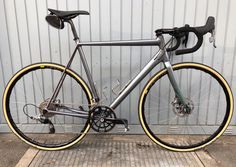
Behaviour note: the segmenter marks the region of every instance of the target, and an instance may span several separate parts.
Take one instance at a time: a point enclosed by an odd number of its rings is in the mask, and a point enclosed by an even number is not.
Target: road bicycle
[[[96,132],[107,132],[113,129],[116,124],[122,124],[128,131],[128,123],[127,119],[117,117],[114,111],[117,107],[129,94],[159,63],[163,63],[164,68],[152,76],[147,82],[140,95],[138,107],[138,112],[141,125],[147,136],[155,143],[167,149],[174,151],[193,151],[205,147],[214,141],[223,134],[230,122],[233,111],[233,96],[230,88],[227,82],[220,73],[210,67],[203,64],[190,62],[174,64],[171,63],[170,58],[171,52],[175,51],[175,55],[192,53],[198,50],[201,46],[203,42],[203,36],[208,33],[211,33],[210,41],[215,47],[215,21],[214,17],[208,17],[206,25],[198,27],[191,27],[188,25],[179,28],[161,29],[156,30],[156,39],[146,40],[100,42],[81,42],[78,36],[74,25],[72,19],[80,15],[90,15],[85,11],[61,11],[52,9],[48,9],[50,13],[46,17],[46,21],[52,26],[58,29],[63,29],[66,22],[70,25],[76,45],[75,49],[66,66],[49,62],[42,62],[30,65],[18,71],[10,80],[5,89],[3,97],[3,109],[6,120],[11,130],[22,140],[28,144],[39,149],[48,150],[59,150],[67,148],[82,140],[91,128]],[[152,46],[159,47],[159,50],[153,55],[151,59],[133,79],[128,82],[113,101],[107,106],[102,104],[87,63],[85,55],[81,46]],[[77,51],[79,55],[86,74],[88,83],[80,76],[70,68]],[[195,34],[197,41],[193,47],[179,49],[182,42],[186,45],[188,40],[189,33]],[[66,96],[64,92],[71,92],[71,96]],[[171,37],[166,42],[164,36]]]

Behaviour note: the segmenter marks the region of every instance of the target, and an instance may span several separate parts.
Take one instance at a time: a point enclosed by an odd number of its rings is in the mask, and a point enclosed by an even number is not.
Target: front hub
[[[193,112],[194,108],[194,106],[193,101],[187,98],[185,100],[186,104],[182,104],[178,99],[179,98],[175,98],[173,102],[171,103],[173,107],[172,108],[175,114],[181,117],[184,117],[189,115]]]

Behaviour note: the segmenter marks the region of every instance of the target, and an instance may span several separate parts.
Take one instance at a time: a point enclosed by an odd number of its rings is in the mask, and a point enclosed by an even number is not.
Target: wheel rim
[[[170,98],[172,95],[173,90],[167,93],[163,93],[163,91],[160,93],[162,99],[164,94],[167,94],[168,98],[166,98],[169,104],[167,105],[165,99],[163,103],[159,101],[159,106],[151,105],[153,109],[157,108],[163,111],[163,106],[168,106],[169,112],[163,112],[155,113],[156,115],[151,115],[146,112],[152,112],[147,109],[147,104],[153,99],[150,94],[150,92],[155,92],[152,90],[156,84],[153,84],[159,79],[163,81],[161,90],[164,90],[169,86],[169,82],[166,78],[167,83],[163,80],[163,76],[166,72],[166,70],[161,71],[160,73],[155,75],[151,80],[145,87],[142,93],[140,98],[139,113],[141,123],[144,129],[147,134],[153,141],[162,146],[168,149],[176,151],[189,151],[203,147],[209,144],[221,135],[226,128],[229,123],[230,119],[232,115],[233,107],[233,100],[232,94],[225,80],[215,71],[206,66],[198,64],[192,63],[188,63],[184,64],[173,65],[174,70],[185,68],[193,68],[197,70],[202,70],[209,73],[214,76],[218,77],[216,81],[213,77],[213,79],[218,83],[218,82],[225,88],[222,90],[225,94],[226,98],[225,108],[228,108],[224,111],[226,115],[220,120],[217,121],[222,123],[222,126],[218,125],[212,132],[206,132],[209,131],[209,127],[212,128],[210,125],[212,124],[208,116],[213,114],[212,113],[204,117],[202,116],[204,112],[196,107],[196,100],[194,100],[195,108],[190,115],[197,115],[198,119],[203,118],[207,120],[205,128],[203,128],[201,124],[203,124],[202,120],[197,120],[198,122],[197,126],[199,127],[195,126],[195,130],[188,124],[187,131],[183,132],[183,128],[179,127],[187,124],[184,122],[183,121],[181,126],[181,121],[186,120],[194,126],[194,119],[187,115],[180,118],[177,116],[178,122],[173,123],[166,119],[166,122],[161,122],[164,113],[166,117],[170,118],[171,114],[176,116],[177,115],[174,111],[170,112]],[[198,134],[198,136],[194,135],[191,135],[192,139],[188,136],[188,142],[184,144],[184,134],[188,133],[191,129],[194,133],[192,134]],[[206,86],[208,81],[203,75],[199,75]],[[197,131],[204,131],[205,135],[204,137],[203,133],[200,137],[200,132],[196,132],[197,128],[201,128]],[[156,121],[157,126],[155,127],[155,119],[157,118],[158,114],[159,121]],[[192,82],[196,84],[198,82],[194,81],[196,79],[196,76]],[[208,95],[207,99],[211,99],[212,97]],[[159,88],[155,91],[159,93]],[[213,106],[211,104],[207,107],[209,111],[209,106]],[[182,71],[182,78],[184,75]],[[182,135],[176,135],[182,133]],[[183,79],[180,80],[183,82]],[[155,98],[158,100],[158,97]],[[178,84],[182,84],[178,82]],[[180,143],[180,139],[182,140]]]
[[[29,144],[36,147],[43,149],[53,150],[62,149],[70,146],[74,144],[82,139],[89,129],[90,125],[86,120],[82,122],[81,120],[69,118],[68,116],[62,118],[62,116],[50,116],[49,119],[53,122],[56,132],[55,134],[48,134],[48,124],[42,124],[38,121],[34,121],[21,112],[19,115],[14,114],[12,104],[18,99],[19,93],[23,97],[27,97],[25,102],[32,104],[36,103],[36,107],[40,105],[39,101],[40,97],[46,99],[51,93],[47,88],[58,82],[61,72],[65,69],[62,66],[54,64],[41,63],[32,65],[18,72],[10,81],[5,91],[3,100],[4,108],[4,113],[7,121],[10,127],[16,135]],[[70,70],[67,70],[67,76],[63,85],[64,93],[67,95],[64,91],[69,91],[67,87],[73,85],[73,93],[77,93],[79,95],[78,91],[80,91],[84,103],[87,103],[87,109],[91,103],[91,94],[87,86],[80,77]],[[38,86],[39,88],[33,88],[29,86],[30,75],[31,75],[31,82],[39,82]],[[21,104],[15,104],[15,110],[21,111],[19,110],[23,108],[22,97],[21,99]],[[30,88],[37,95],[28,99],[30,90]],[[79,97],[78,95],[74,101],[79,102]],[[30,111],[27,111],[32,113],[33,109],[27,108]],[[51,78],[51,84],[46,80]],[[54,70],[52,71],[46,73],[45,70]],[[59,93],[59,97],[62,96],[63,92]],[[63,104],[70,101],[64,100]],[[36,113],[40,113],[36,108]],[[20,78],[23,74],[24,79]],[[35,75],[32,78],[32,73]],[[69,126],[66,126],[66,123],[69,124]],[[25,127],[30,124],[31,126]],[[9,100],[9,106],[7,102],[8,102]],[[38,72],[37,74],[35,70]],[[70,76],[71,78],[67,77]],[[37,90],[38,94],[36,92]]]

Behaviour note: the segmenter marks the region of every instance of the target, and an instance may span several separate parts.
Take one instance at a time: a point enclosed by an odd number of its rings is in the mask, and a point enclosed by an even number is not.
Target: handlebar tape
[[[179,31],[182,32],[192,32],[197,36],[198,40],[196,44],[196,45],[191,48],[185,49],[176,50],[175,53],[177,55],[183,54],[192,53],[198,50],[201,46],[203,42],[203,35],[204,35],[209,32],[212,32],[215,28],[215,18],[211,16],[209,17],[208,18],[206,24],[204,26],[196,27],[183,27],[179,28]]]
[[[169,29],[160,29],[155,31],[157,36],[161,34],[168,34],[173,36],[176,38],[177,42],[175,46],[171,48],[167,48],[167,52],[177,50],[175,52],[176,55],[191,53],[192,53],[198,50],[201,46],[203,42],[203,35],[204,35],[209,32],[212,32],[215,28],[215,18],[211,16],[209,17],[208,18],[206,23],[204,26],[196,27],[191,27],[187,25],[184,26],[184,27]],[[187,33],[190,33],[188,32],[193,32],[197,37],[198,41],[197,41],[196,45],[191,48],[176,50],[177,48],[178,48],[181,42],[181,38]]]
[[[178,29],[180,30],[178,31],[183,32],[192,32],[197,36],[198,40],[196,44],[196,45],[191,48],[185,49],[176,50],[175,53],[177,55],[191,53],[196,51],[201,47],[203,40],[203,35],[198,32],[195,28],[191,27],[183,27]]]

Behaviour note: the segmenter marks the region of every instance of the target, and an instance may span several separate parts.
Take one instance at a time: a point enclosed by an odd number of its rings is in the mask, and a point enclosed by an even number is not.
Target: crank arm
[[[127,119],[117,118],[105,118],[105,121],[109,121],[116,124],[124,124],[125,128],[125,131],[128,131],[129,129],[128,124],[128,120]]]

